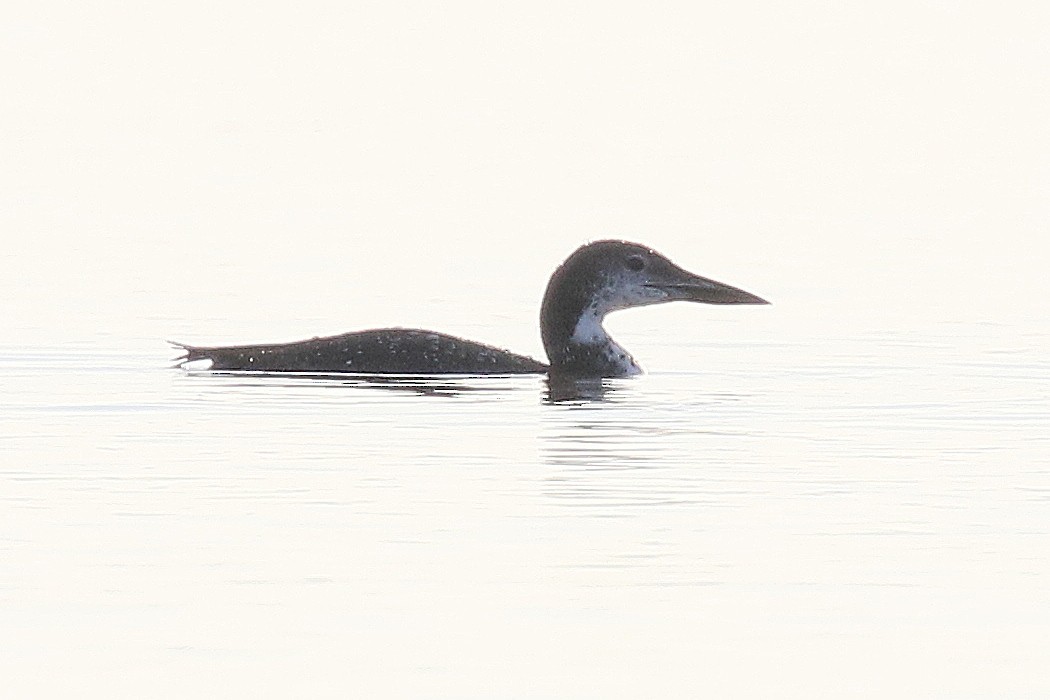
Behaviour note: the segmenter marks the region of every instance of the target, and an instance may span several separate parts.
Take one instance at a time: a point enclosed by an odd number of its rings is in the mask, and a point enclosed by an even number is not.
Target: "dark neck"
[[[550,374],[583,377],[615,377],[639,374],[641,370],[629,353],[616,343],[606,332],[602,325],[604,314],[599,309],[592,291],[567,279],[560,267],[552,277],[546,291],[541,309],[541,335],[550,365]]]

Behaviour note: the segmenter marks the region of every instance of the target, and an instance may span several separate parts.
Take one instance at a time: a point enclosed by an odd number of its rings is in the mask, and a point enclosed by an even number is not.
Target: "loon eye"
[[[634,255],[627,258],[626,262],[626,266],[633,271],[641,271],[645,266],[645,261],[640,255]]]

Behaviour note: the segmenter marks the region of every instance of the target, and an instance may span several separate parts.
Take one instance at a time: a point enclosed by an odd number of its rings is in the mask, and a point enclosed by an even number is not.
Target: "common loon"
[[[416,329],[390,328],[361,331],[283,344],[209,347],[172,343],[185,352],[177,361],[177,367],[201,360],[211,360],[210,370],[233,371],[438,375],[531,374],[547,373],[553,377],[593,378],[629,376],[643,371],[631,355],[608,335],[601,322],[612,311],[681,300],[713,304],[768,304],[764,299],[732,286],[701,277],[679,267],[664,256],[641,244],[617,240],[601,240],[581,246],[555,270],[545,290],[540,313],[541,337],[550,364],[500,348],[441,333]]]

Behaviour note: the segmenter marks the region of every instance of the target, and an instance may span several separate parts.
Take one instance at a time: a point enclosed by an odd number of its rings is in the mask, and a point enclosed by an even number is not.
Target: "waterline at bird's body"
[[[428,330],[393,328],[369,330],[282,344],[211,347],[174,344],[185,352],[178,365],[210,361],[210,370],[233,371],[399,374],[435,375],[440,374],[489,375],[548,373],[552,376],[581,377],[618,377],[641,373],[641,366],[604,330],[603,321],[607,314],[621,309],[679,301],[715,304],[767,304],[765,300],[737,288],[699,276],[678,267],[666,257],[640,244],[606,239],[581,246],[555,270],[545,291],[540,314],[541,337],[550,364],[492,346]]]

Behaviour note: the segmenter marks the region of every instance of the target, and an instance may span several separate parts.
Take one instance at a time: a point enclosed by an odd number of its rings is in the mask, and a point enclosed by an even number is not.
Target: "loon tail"
[[[165,341],[174,348],[183,354],[173,359],[173,368],[183,368],[189,363],[197,360],[209,358],[204,348],[193,346],[175,341]]]

